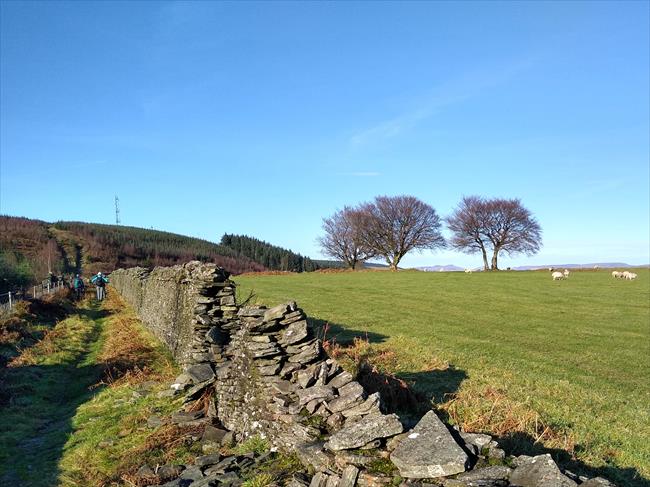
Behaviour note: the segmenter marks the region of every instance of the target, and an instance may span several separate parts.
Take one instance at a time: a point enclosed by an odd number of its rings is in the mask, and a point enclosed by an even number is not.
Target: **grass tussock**
[[[452,395],[451,399],[440,405],[439,409],[447,414],[452,423],[458,425],[463,431],[487,433],[502,439],[502,445],[511,450],[532,453],[529,440],[524,444],[519,439],[525,438],[532,441],[532,446],[537,445],[552,449],[560,449],[573,457],[576,444],[575,437],[571,431],[559,426],[553,426],[536,411],[527,404],[515,401],[509,398],[506,392],[497,388],[489,386],[479,389],[466,388]]]

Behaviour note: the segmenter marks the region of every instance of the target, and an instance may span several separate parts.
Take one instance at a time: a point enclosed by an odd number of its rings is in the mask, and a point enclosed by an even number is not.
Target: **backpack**
[[[95,283],[97,287],[104,287],[106,282],[103,276],[98,276]]]

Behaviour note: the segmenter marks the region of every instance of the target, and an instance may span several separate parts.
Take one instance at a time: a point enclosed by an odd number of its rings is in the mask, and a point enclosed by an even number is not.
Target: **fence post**
[[[33,299],[36,299],[36,286],[34,286],[33,289]]]
[[[8,292],[8,296],[9,310],[13,309],[12,308],[12,301],[11,292]]]
[[[49,281],[47,284],[47,292],[49,295],[50,291],[50,287],[51,285]]]

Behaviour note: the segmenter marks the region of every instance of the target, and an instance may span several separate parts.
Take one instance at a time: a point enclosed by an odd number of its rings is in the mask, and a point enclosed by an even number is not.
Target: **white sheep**
[[[617,278],[621,278],[623,277],[623,273],[619,271],[613,271],[612,273],[612,277]]]
[[[471,273],[474,271],[471,269],[467,268],[463,271],[466,273]]]
[[[554,272],[551,274],[554,281],[557,280],[561,280],[565,278],[565,276],[563,273],[559,272]]]
[[[571,272],[567,269],[566,268],[563,272],[565,278],[568,278],[570,273]]]
[[[626,279],[628,279],[628,275],[631,273],[628,271],[623,271],[621,274],[621,278]]]
[[[637,274],[632,272],[628,272],[625,278],[628,280],[632,280],[636,279],[637,275]]]

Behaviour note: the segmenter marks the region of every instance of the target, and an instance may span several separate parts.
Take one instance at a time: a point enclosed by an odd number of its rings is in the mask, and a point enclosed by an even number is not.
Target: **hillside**
[[[195,260],[216,263],[234,274],[267,270],[264,266],[230,248],[204,240],[161,231],[133,227],[75,222],[61,222],[51,223],[19,217],[0,216],[0,293],[41,280],[46,276],[49,270],[57,274],[78,272],[81,268],[86,275],[100,271],[109,273],[116,268],[138,266],[168,266]]]

